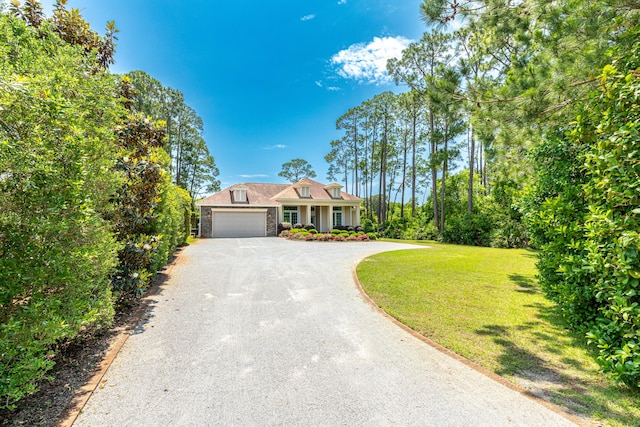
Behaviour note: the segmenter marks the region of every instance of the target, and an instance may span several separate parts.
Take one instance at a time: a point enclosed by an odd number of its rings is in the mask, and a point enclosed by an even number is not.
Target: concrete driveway
[[[149,311],[149,319],[128,340],[74,425],[79,426],[418,426],[574,426],[569,420],[423,343],[381,315],[363,300],[352,279],[352,267],[361,259],[376,252],[412,248],[416,246],[376,242],[325,243],[295,242],[274,238],[204,240],[186,248]]]

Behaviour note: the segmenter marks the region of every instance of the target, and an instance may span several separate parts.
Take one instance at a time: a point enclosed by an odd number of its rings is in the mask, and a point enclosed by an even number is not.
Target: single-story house
[[[342,191],[342,185],[334,183],[328,185],[306,178],[293,184],[268,184],[258,183],[236,184],[195,203],[200,212],[199,237],[207,238],[214,237],[254,237],[277,236],[279,223],[302,224],[313,224],[319,232],[329,232],[336,226],[360,226],[360,198]]]

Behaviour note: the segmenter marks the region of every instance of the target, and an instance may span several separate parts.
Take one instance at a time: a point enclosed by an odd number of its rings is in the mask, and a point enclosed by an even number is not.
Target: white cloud
[[[341,89],[340,87],[330,86],[326,88],[329,91],[340,91]]]
[[[339,5],[343,5],[347,3],[347,0],[339,0],[338,3]]]
[[[308,14],[310,15],[306,15],[300,18],[301,21],[308,21],[313,19],[317,16],[314,14]]]
[[[263,174],[242,174],[238,176],[245,179],[250,178],[265,178],[269,177],[269,175]]]
[[[331,59],[331,63],[338,68],[337,73],[344,78],[356,80],[360,82],[379,84],[387,83],[391,81],[387,73],[386,68],[387,61],[392,58],[400,58],[403,50],[407,48],[412,41],[403,37],[400,36],[396,37],[374,37],[373,41],[366,44],[360,43],[352,45],[334,55]]]
[[[275,144],[277,145],[266,146],[265,145],[264,150],[284,149],[288,147],[287,146],[282,144]]]

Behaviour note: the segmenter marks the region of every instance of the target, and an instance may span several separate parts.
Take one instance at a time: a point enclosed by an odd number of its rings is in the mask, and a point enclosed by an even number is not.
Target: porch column
[[[333,229],[333,205],[332,207],[331,205],[327,207],[328,214],[328,218],[329,232]]]
[[[356,207],[355,211],[356,215],[354,226],[359,226],[360,224],[360,207],[359,203]]]
[[[309,206],[306,206],[305,219],[304,225],[312,223],[311,222],[311,206],[307,205]]]

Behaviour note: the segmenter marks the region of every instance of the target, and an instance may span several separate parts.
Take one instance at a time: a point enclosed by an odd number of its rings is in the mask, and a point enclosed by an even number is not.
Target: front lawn
[[[482,366],[528,389],[533,393],[582,415],[612,426],[637,425],[640,420],[640,395],[623,386],[617,386],[607,377],[599,372],[594,355],[587,350],[582,336],[566,331],[552,304],[542,294],[535,278],[535,252],[531,251],[448,245],[427,242],[431,248],[383,253],[365,259],[357,268],[357,274],[365,291],[390,315],[427,337]]]

